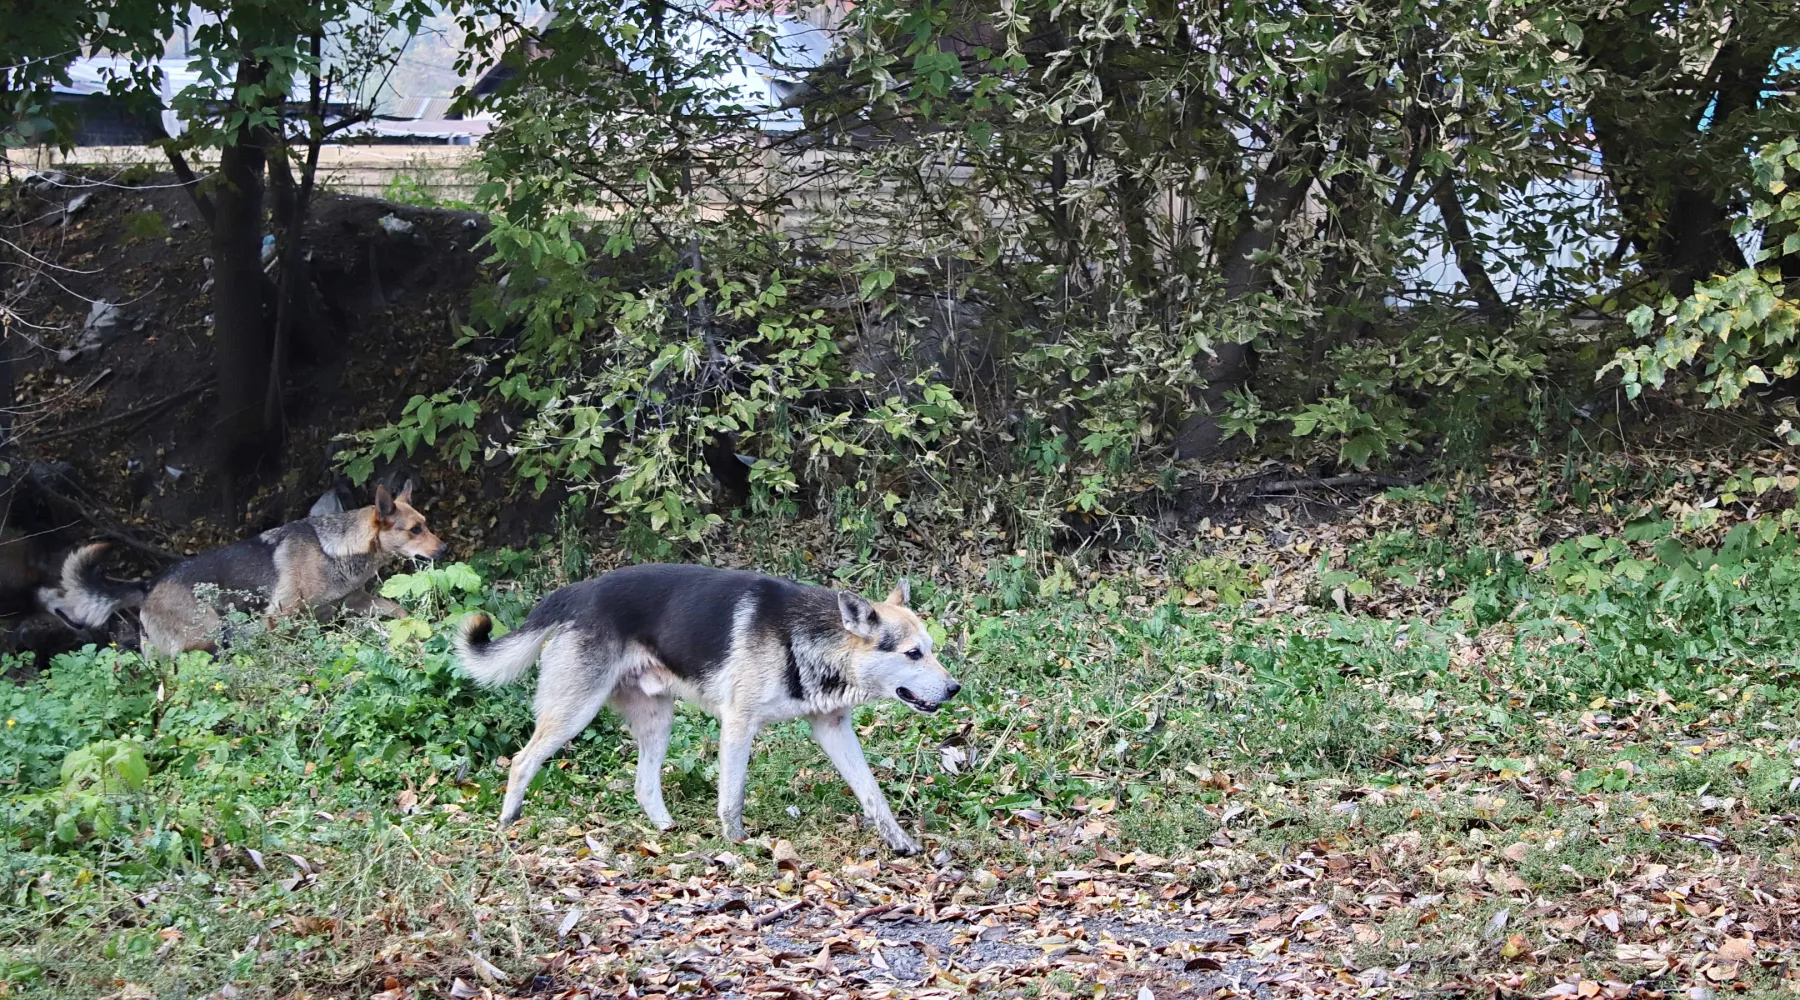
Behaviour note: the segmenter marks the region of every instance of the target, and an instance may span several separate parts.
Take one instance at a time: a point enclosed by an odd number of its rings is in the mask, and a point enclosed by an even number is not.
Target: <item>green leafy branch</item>
[[[1685,299],[1667,295],[1657,306],[1639,305],[1626,319],[1636,336],[1650,342],[1624,349],[1600,373],[1617,370],[1628,397],[1636,398],[1646,385],[1660,389],[1671,375],[1700,369],[1692,390],[1704,396],[1707,407],[1728,407],[1737,403],[1749,387],[1800,374],[1800,301],[1782,273],[1781,258],[1800,255],[1800,192],[1790,185],[1800,168],[1800,140],[1792,137],[1765,147],[1753,162],[1760,195],[1733,229],[1738,236],[1760,227],[1765,242],[1753,265],[1700,284]]]

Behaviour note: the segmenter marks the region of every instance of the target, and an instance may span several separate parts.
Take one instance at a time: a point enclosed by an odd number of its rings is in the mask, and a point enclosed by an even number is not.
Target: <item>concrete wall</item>
[[[468,168],[475,154],[475,146],[435,145],[369,145],[325,146],[320,150],[319,183],[325,190],[370,197],[388,197],[396,180],[447,201],[470,201],[473,197],[477,180]],[[51,149],[18,149],[6,151],[6,160],[13,171],[73,167],[125,170],[138,165],[166,171],[168,162],[160,151],[140,146],[78,147],[66,153]],[[194,158],[196,172],[202,169],[213,157],[203,152]]]
[[[770,214],[766,222],[791,234],[807,233],[828,214],[861,205],[867,212],[847,214],[861,221],[831,234],[830,243],[840,249],[862,249],[902,234],[888,231],[908,224],[900,188],[892,182],[857,178],[854,171],[840,172],[845,164],[854,165],[857,154],[811,150],[794,155],[767,152],[760,165],[746,167],[701,196],[712,200],[702,215],[720,215],[734,196],[767,196],[779,190],[789,196],[789,205]],[[321,150],[320,181],[325,190],[378,198],[396,195],[395,183],[448,202],[472,202],[477,180],[471,168],[476,147],[448,145],[328,145]],[[127,168],[138,164],[166,170],[163,154],[144,146],[80,147],[67,154],[42,149],[12,150],[6,156],[16,170],[68,166]],[[1579,174],[1560,184],[1538,183],[1522,195],[1512,197],[1509,213],[1552,204],[1569,212],[1597,211],[1605,199],[1597,177]],[[1427,241],[1422,259],[1402,277],[1410,288],[1454,295],[1467,284],[1447,247]],[[1552,233],[1553,266],[1567,267],[1610,254],[1617,235],[1579,231]],[[1504,251],[1489,263],[1502,296],[1516,293],[1522,277],[1527,283],[1543,278],[1542,268],[1530,268],[1522,275],[1508,272]],[[1490,235],[1505,231],[1505,219],[1470,210],[1470,225]],[[968,175],[967,167],[945,170],[935,181],[952,186]],[[1182,220],[1189,209],[1171,196],[1159,208]],[[597,219],[619,210],[619,205],[595,205],[586,212]],[[1421,213],[1421,223],[1435,224],[1437,211],[1428,205]],[[989,206],[997,221],[1006,208],[996,204]],[[1322,212],[1315,199],[1310,211]]]

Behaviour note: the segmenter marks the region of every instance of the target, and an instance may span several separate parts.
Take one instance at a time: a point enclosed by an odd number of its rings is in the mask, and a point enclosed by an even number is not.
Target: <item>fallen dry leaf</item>
[[[801,862],[798,854],[794,846],[789,840],[781,839],[774,842],[771,851],[771,857],[778,870],[787,870],[797,872],[801,869]]]
[[[1718,946],[1717,956],[1721,961],[1729,963],[1740,963],[1754,960],[1756,948],[1753,936],[1742,938],[1728,938]]]
[[[1529,942],[1524,935],[1515,933],[1510,936],[1502,947],[1501,952],[1502,957],[1511,961],[1523,957],[1529,957],[1531,950]]]
[[[1714,963],[1706,967],[1703,971],[1703,975],[1708,979],[1714,982],[1721,983],[1733,981],[1739,977],[1739,967],[1734,963]]]
[[[472,950],[465,950],[465,954],[470,960],[476,971],[482,978],[492,982],[505,983],[510,981],[510,977],[503,971]]]

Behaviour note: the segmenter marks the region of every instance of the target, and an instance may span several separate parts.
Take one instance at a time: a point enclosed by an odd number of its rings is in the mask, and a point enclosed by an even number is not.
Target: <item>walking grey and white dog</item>
[[[920,712],[934,712],[961,687],[934,656],[932,638],[907,603],[910,594],[904,581],[883,602],[754,573],[688,565],[651,564],[628,567],[557,590],[541,600],[520,629],[494,640],[487,615],[471,615],[462,625],[456,643],[462,671],[484,687],[511,684],[540,662],[533,737],[513,758],[500,826],[517,820],[529,784],[546,760],[586,728],[604,704],[619,712],[638,745],[635,798],[649,819],[662,830],[674,824],[662,798],[661,780],[676,698],[700,706],[720,721],[718,812],[727,839],[742,840],[746,774],[754,736],[766,725],[806,717],[813,737],[851,788],[867,817],[896,852],[916,853],[920,847],[898,824],[864,757],[851,720],[856,705],[892,697]]]

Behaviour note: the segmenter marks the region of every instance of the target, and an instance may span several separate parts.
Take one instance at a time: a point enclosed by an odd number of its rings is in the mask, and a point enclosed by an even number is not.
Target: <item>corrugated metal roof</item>
[[[455,138],[478,138],[487,134],[495,126],[492,121],[464,119],[433,119],[399,120],[380,118],[349,127],[339,134],[347,139],[366,138],[432,138],[448,140]]]
[[[109,93],[113,83],[127,83],[133,79],[133,63],[129,60],[116,57],[89,57],[78,58],[69,67],[70,83],[54,85],[55,93],[78,96],[96,95]],[[182,89],[200,83],[200,74],[179,60],[163,60],[143,65],[158,78],[160,96],[166,102]]]
[[[389,112],[382,116],[386,118],[410,120],[427,119],[449,119],[450,111],[455,102],[455,97],[408,97],[394,102]]]

